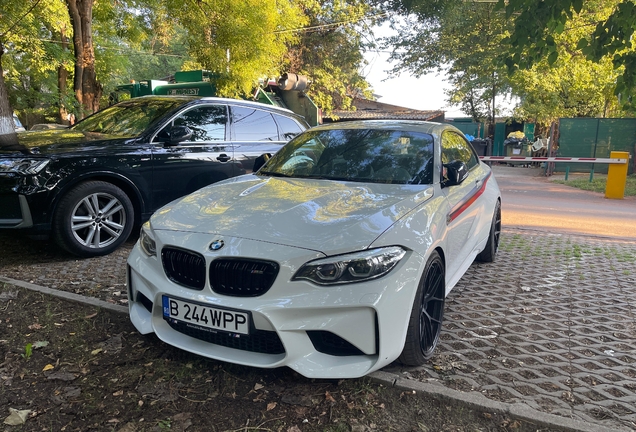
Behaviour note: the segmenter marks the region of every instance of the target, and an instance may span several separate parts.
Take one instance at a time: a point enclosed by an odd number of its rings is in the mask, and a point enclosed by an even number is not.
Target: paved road
[[[502,222],[504,226],[527,228],[592,235],[636,239],[636,197],[627,197],[623,200],[612,200],[604,198],[604,194],[584,191],[552,182],[541,175],[543,170],[539,168],[509,167],[494,165],[493,170],[502,192]]]

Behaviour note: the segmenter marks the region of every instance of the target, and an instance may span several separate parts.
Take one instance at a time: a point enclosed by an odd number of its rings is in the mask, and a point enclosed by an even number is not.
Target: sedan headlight
[[[149,222],[143,223],[140,233],[139,244],[144,253],[149,256],[157,256],[156,243],[151,234],[150,226]]]
[[[307,280],[322,285],[343,284],[364,281],[380,277],[390,272],[406,253],[402,247],[391,247],[372,249],[359,252],[325,258],[306,263],[297,271],[292,280]]]
[[[40,159],[19,158],[15,159],[0,159],[0,172],[7,172],[33,175],[37,174],[49,164],[50,160],[48,159]]]

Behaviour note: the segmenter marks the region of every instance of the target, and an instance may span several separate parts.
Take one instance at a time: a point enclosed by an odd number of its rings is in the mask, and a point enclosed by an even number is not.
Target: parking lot
[[[471,395],[477,399],[524,405],[540,412],[610,428],[636,428],[636,414],[636,242],[597,237],[510,228],[503,231],[499,257],[495,264],[474,264],[447,298],[441,344],[434,356],[424,367],[404,369],[395,363],[378,374],[379,378],[392,380],[401,385],[416,383],[459,391],[458,395]],[[2,234],[3,253],[0,259],[0,281],[17,280],[103,300],[115,305],[126,306],[125,261],[133,242],[129,241],[123,248],[108,256],[81,260],[61,252],[51,243],[31,240],[15,235]]]

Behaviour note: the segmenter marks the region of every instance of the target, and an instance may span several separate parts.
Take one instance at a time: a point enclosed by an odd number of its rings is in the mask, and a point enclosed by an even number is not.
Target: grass
[[[592,182],[589,182],[589,178],[578,178],[565,181],[566,180],[554,180],[555,183],[563,184],[580,189],[585,190],[603,193],[605,192],[606,182],[606,178],[602,177],[594,178]],[[625,191],[625,196],[636,196],[636,174],[633,174],[627,177]]]

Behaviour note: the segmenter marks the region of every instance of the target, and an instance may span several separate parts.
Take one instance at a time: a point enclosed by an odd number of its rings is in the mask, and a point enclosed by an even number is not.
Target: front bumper
[[[424,263],[422,256],[410,251],[390,273],[381,278],[366,282],[328,287],[321,287],[305,281],[291,281],[293,274],[306,262],[324,256],[314,251],[252,240],[211,235],[161,231],[155,232],[158,252],[165,245],[178,245],[204,255],[207,270],[213,260],[220,257],[238,257],[273,260],[279,264],[280,270],[271,288],[259,297],[234,297],[213,293],[208,280],[201,291],[184,287],[166,278],[160,258],[148,257],[136,245],[128,259],[128,285],[130,320],[141,333],[156,333],[161,340],[176,347],[207,357],[238,364],[269,368],[287,366],[310,378],[336,378],[359,377],[385,366],[397,358],[402,350],[412,303]],[[190,302],[225,309],[246,312],[251,316],[252,330],[248,336],[215,332],[204,332],[177,330],[163,318],[162,299],[164,295]],[[224,240],[225,248],[214,252],[208,249],[214,240]],[[283,348],[260,348],[273,340]]]
[[[0,175],[0,229],[32,229],[39,228],[47,223],[48,209],[50,202],[50,191],[46,188],[40,185],[41,179],[35,176],[22,176],[14,174],[5,173]]]
[[[4,194],[0,196],[0,228],[10,228],[14,229],[29,228],[33,227],[33,220],[28,202],[25,196],[16,194]]]

